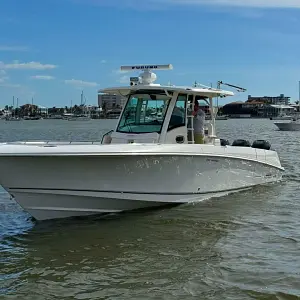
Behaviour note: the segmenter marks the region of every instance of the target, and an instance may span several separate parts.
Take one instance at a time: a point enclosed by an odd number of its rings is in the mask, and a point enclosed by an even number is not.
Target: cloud
[[[8,75],[7,77],[6,75],[6,71],[1,69],[0,70],[0,83],[3,83],[9,79]]]
[[[300,8],[300,1],[298,0],[246,0],[193,0],[160,0],[163,2],[171,4],[175,4],[196,5],[208,5],[231,6],[242,6],[246,7],[269,8]]]
[[[136,0],[122,0],[122,6],[125,6],[139,9],[146,6],[150,8],[152,6],[157,8],[160,5],[166,4],[167,5],[190,5],[223,6],[250,7],[261,8],[300,8],[300,0],[142,0],[144,1]],[[120,5],[120,0],[71,0],[72,2],[77,3],[86,3],[96,5],[101,5],[105,6],[110,5]]]
[[[22,104],[20,103],[24,104],[30,99],[36,95],[36,92],[32,90],[27,86],[21,84],[11,83],[7,83],[1,84],[0,82],[0,90],[3,89],[12,89],[15,97],[19,98],[18,105]]]
[[[44,70],[57,68],[57,65],[49,64],[43,64],[39,62],[34,62],[34,61],[26,63],[21,63],[17,60],[12,63],[8,64],[6,64],[0,61],[0,68],[4,69],[19,70]]]
[[[64,81],[66,85],[67,84],[72,85],[79,88],[88,87],[95,87],[99,85],[98,83],[94,82],[82,81],[84,80],[69,79],[71,80],[66,80]]]
[[[121,8],[126,7],[131,8],[137,10],[158,10],[162,9],[162,5],[167,1],[165,0],[113,0],[67,0],[76,4],[87,4],[97,6],[116,7]]]
[[[10,52],[17,51],[28,51],[29,49],[28,47],[24,46],[12,46],[4,45],[0,45],[0,51],[6,51]]]
[[[0,83],[3,83],[5,82],[10,78],[6,76],[1,77],[3,76],[0,76]]]
[[[117,76],[115,77],[119,77],[119,78],[116,79],[116,82],[123,84],[127,84],[127,86],[130,82],[130,76],[126,75],[124,75],[122,74],[126,74],[130,72],[128,71],[122,71],[119,69],[117,69],[112,71],[112,75]],[[121,75],[122,75],[120,78],[119,76]]]
[[[103,64],[107,63],[107,61],[103,59],[102,61],[101,59],[101,64]]]
[[[37,75],[33,76],[30,76],[31,79],[44,80],[51,80],[55,79],[55,77],[48,75]]]
[[[122,84],[129,84],[130,80],[130,77],[125,75],[121,77],[116,81]]]
[[[18,84],[6,83],[1,83],[1,80],[0,83],[0,87],[11,88],[22,88],[22,85]]]
[[[120,74],[124,74],[130,72],[128,71],[123,71],[119,69],[115,69],[117,70],[113,70],[112,73],[115,74],[119,75]]]

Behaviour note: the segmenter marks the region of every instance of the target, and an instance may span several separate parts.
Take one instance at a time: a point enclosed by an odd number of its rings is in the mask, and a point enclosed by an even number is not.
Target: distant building
[[[267,103],[260,101],[253,100],[253,101],[240,102],[235,102],[229,103],[223,106],[222,110],[223,114],[227,115],[231,117],[257,117],[261,118],[277,116],[281,114],[290,114],[295,111],[295,107],[289,105],[281,104],[277,104]]]
[[[290,101],[290,97],[285,96],[284,94],[280,94],[280,95],[275,97],[269,96],[265,96],[253,97],[250,95],[249,94],[248,99],[246,102],[262,102],[263,104],[284,105],[289,105]]]
[[[261,106],[261,102],[256,102],[252,104],[247,102],[237,101],[238,102],[234,102],[226,104],[222,107],[222,113],[231,117],[239,117],[237,118],[244,117],[256,117],[259,115],[258,111]]]
[[[99,93],[98,96],[98,106],[106,110],[109,110],[117,108],[122,108],[124,105],[127,98],[120,95],[114,94],[109,94]]]
[[[48,109],[49,108],[38,105],[30,104],[27,104],[20,106],[20,108],[26,115],[31,114],[48,114]]]
[[[41,114],[48,114],[48,108],[43,106],[37,105],[38,109]]]
[[[223,106],[223,113],[232,117],[240,117],[244,116],[259,117],[270,117],[277,116],[284,113],[286,114],[290,114],[294,112],[294,108],[289,105],[290,101],[290,97],[285,96],[283,93],[278,96],[262,96],[254,97],[249,94],[247,102],[234,102],[227,104]]]

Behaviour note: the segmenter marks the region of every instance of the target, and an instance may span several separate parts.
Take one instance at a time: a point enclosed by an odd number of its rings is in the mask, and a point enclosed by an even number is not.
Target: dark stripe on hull
[[[242,186],[238,188],[220,190],[200,192],[185,192],[181,193],[175,192],[177,193],[169,192],[146,192],[128,191],[124,191],[102,190],[94,190],[72,189],[66,189],[44,188],[28,188],[14,187],[8,188],[8,191],[11,191],[20,192],[20,190],[29,191],[49,191],[70,192],[83,192],[104,193],[124,194],[143,195],[159,195],[163,196],[170,195],[178,196],[185,195],[204,195],[208,194],[221,193],[232,192],[250,188],[257,185],[256,183],[255,185],[247,186]]]

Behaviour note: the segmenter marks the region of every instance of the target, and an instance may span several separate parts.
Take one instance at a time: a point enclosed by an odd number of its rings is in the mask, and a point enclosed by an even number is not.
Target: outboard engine
[[[242,139],[236,139],[238,140],[234,140],[234,143],[233,141],[232,146],[245,147],[251,147],[251,145],[249,141]]]
[[[266,150],[270,150],[271,149],[271,145],[268,141],[262,140],[255,140],[252,144],[252,148],[262,149]]]
[[[221,146],[225,146],[230,145],[229,141],[225,139],[220,139],[220,144]]]

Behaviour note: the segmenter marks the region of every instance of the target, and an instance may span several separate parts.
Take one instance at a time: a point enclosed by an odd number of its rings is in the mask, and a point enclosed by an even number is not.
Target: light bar
[[[148,71],[155,70],[169,70],[173,69],[173,68],[172,64],[168,64],[164,65],[145,65],[127,66],[121,66],[121,71],[125,71],[146,70],[150,70]]]

